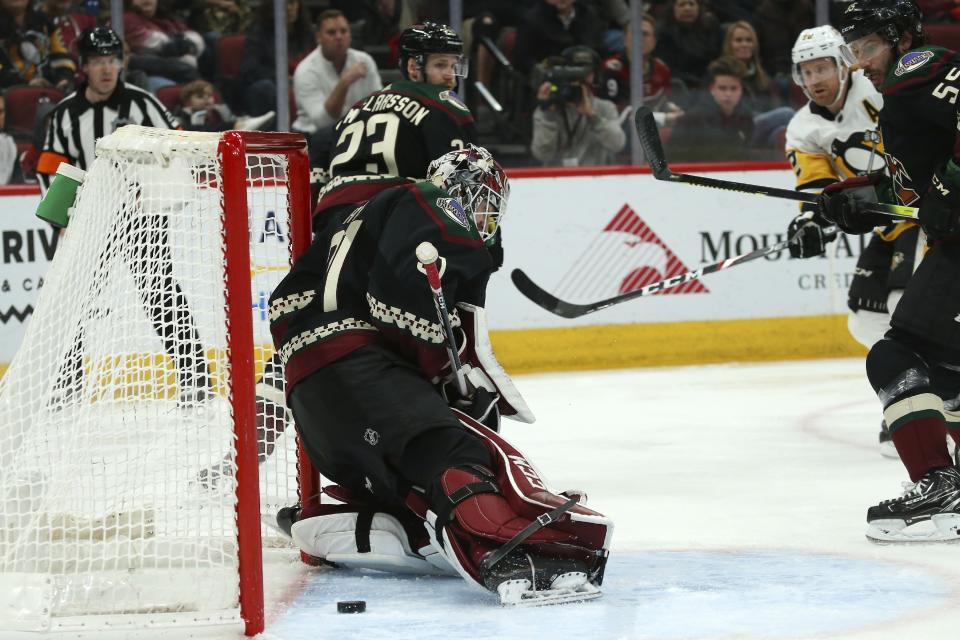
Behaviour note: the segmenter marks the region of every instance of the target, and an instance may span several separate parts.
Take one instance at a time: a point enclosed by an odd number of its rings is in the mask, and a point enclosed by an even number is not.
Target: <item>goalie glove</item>
[[[932,238],[936,238],[960,232],[960,167],[952,159],[945,164],[935,170],[928,188],[919,201],[918,214],[919,222],[924,231]]]
[[[817,211],[803,211],[791,221],[787,231],[789,252],[792,258],[808,258],[823,255],[826,250],[826,244],[834,240],[837,235],[836,227],[829,225]]]
[[[440,392],[449,406],[458,409],[494,431],[498,431],[500,422],[500,416],[497,404],[500,400],[500,396],[494,384],[482,369],[474,367],[468,364],[464,364],[461,369],[466,380],[467,388],[467,395],[463,397],[458,388],[455,374],[451,374],[442,380],[439,385]]]

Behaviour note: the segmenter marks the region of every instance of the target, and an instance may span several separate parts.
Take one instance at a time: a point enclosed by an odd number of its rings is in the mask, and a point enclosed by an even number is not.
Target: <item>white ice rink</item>
[[[589,492],[589,504],[616,522],[603,599],[581,604],[521,610],[500,609],[493,598],[454,578],[405,578],[370,572],[310,569],[276,559],[268,564],[270,606],[264,640],[441,638],[702,639],[834,638],[923,640],[960,638],[960,545],[876,546],[863,537],[866,507],[899,494],[905,474],[900,462],[880,457],[876,441],[881,409],[864,379],[862,359],[845,359],[765,364],[725,365],[524,376],[516,381],[539,420],[533,426],[506,421],[504,433],[535,462],[555,489],[581,488]],[[366,599],[366,614],[336,614],[335,601]]]

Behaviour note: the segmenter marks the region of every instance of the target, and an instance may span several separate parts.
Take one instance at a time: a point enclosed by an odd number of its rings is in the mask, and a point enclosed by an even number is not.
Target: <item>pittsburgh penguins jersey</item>
[[[849,177],[883,169],[882,145],[877,141],[878,122],[884,99],[860,70],[850,73],[846,99],[840,111],[835,114],[811,101],[795,114],[788,125],[786,136],[786,153],[797,178],[797,190],[819,192],[826,185]]]
[[[417,182],[383,190],[362,206],[334,214],[305,253],[299,258],[271,295],[269,311],[273,341],[285,367],[288,393],[303,378],[359,348],[374,343],[390,349],[422,370],[429,379],[439,374],[447,362],[444,330],[438,319],[431,291],[414,252],[420,243],[428,240],[438,249],[443,290],[453,326],[461,324],[454,306],[458,301],[483,306],[486,286],[493,264],[476,227],[473,217],[465,212],[459,201],[429,182]]]
[[[405,80],[396,82],[356,103],[335,126],[335,143],[329,168],[331,180],[321,192],[315,215],[328,208],[331,202],[362,202],[364,193],[355,198],[351,193],[356,190],[370,192],[369,176],[410,178],[416,180],[425,179],[429,162],[450,150],[463,147],[475,139],[474,119],[465,104],[450,90],[443,86]]]

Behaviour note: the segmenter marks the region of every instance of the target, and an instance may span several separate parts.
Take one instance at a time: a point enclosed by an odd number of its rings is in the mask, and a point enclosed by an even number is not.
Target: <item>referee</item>
[[[136,124],[164,129],[176,128],[173,118],[151,94],[121,81],[123,42],[110,27],[98,26],[84,31],[77,40],[81,68],[86,78],[76,91],[62,100],[51,113],[44,144],[36,166],[44,192],[49,185],[60,163],[65,161],[87,171],[94,161],[96,140],[127,124]],[[141,302],[164,346],[165,351],[176,363],[178,399],[181,403],[202,400],[208,396],[209,376],[203,348],[185,296],[173,276],[172,259],[168,236],[168,220],[164,214],[140,211],[126,225],[110,232],[107,246],[125,237],[142,246],[155,247],[155,254],[124,252],[124,259],[134,277]],[[68,402],[79,389],[83,373],[84,329],[82,325],[58,379],[53,401]]]

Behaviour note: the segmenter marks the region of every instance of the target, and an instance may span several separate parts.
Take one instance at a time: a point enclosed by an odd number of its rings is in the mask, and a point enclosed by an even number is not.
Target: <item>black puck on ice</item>
[[[338,613],[363,613],[366,609],[366,602],[362,600],[358,600],[356,601],[341,601],[337,602],[337,609]]]

